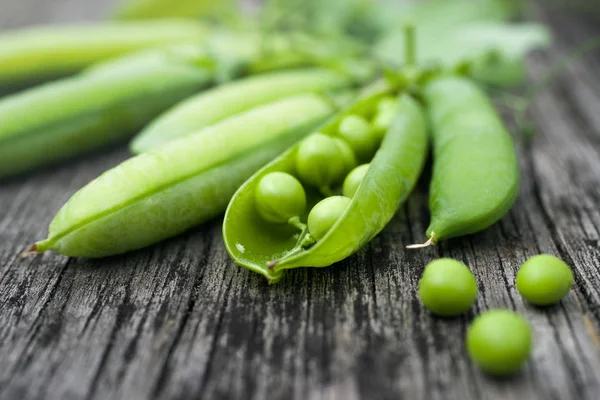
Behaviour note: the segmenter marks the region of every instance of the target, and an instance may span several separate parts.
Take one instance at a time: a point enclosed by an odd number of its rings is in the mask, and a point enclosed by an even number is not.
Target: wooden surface
[[[428,219],[425,183],[388,227],[363,252],[329,269],[290,272],[280,284],[269,287],[264,279],[232,264],[222,245],[219,220],[151,248],[124,256],[100,261],[72,259],[50,254],[19,261],[16,255],[36,240],[44,237],[51,217],[78,188],[128,156],[125,145],[59,167],[0,185],[0,399],[348,399],[599,399],[600,391],[600,177],[600,51],[570,65],[560,80],[537,100],[532,115],[538,129],[532,144],[518,138],[523,176],[521,196],[512,212],[493,228],[475,236],[454,240],[424,251],[405,251],[402,246],[422,240]],[[466,358],[462,338],[474,315],[493,306],[518,310],[532,323],[536,335],[533,359],[519,376],[508,380],[493,380],[482,375]],[[433,319],[418,303],[416,291],[419,275],[427,262],[439,256],[456,257],[471,266],[479,282],[480,295],[472,313],[456,320]],[[513,285],[518,266],[528,257],[543,252],[559,255],[574,268],[576,287],[559,306],[540,310],[525,304]],[[35,23],[91,19],[102,16],[108,4],[98,0],[0,0],[0,25],[5,28]],[[531,57],[531,75],[539,76],[568,49],[599,32],[592,23],[567,14],[542,12],[538,17],[552,24],[557,43],[552,50]]]

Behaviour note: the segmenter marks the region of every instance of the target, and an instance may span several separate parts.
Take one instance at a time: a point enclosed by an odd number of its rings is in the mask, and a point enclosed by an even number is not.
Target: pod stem
[[[307,233],[302,240],[300,244],[302,248],[306,248],[315,244],[316,242],[316,241],[313,236],[309,233]]]
[[[321,193],[322,194],[326,197],[331,197],[335,195],[335,194],[331,188],[332,187],[327,186],[323,186],[319,189]]]
[[[293,217],[288,220],[288,224],[289,224],[295,227],[301,231],[301,238],[307,230],[307,225],[301,222],[300,217],[296,216],[297,217]]]
[[[425,248],[431,246],[435,244],[433,234],[425,243],[421,244],[415,244],[406,246],[407,249],[416,249]]]
[[[21,260],[28,256],[32,254],[38,254],[40,253],[38,250],[37,244],[34,244],[28,249],[18,255],[18,260]]]
[[[405,64],[410,67],[414,67],[416,64],[416,42],[415,27],[412,22],[406,22],[404,27],[405,39]]]
[[[312,236],[306,229],[301,235],[295,246],[289,252],[285,253],[284,257],[288,257],[293,256],[303,251],[307,248],[311,246],[317,242]],[[267,262],[267,266],[269,270],[273,270],[277,264],[279,264],[282,258],[274,260]]]

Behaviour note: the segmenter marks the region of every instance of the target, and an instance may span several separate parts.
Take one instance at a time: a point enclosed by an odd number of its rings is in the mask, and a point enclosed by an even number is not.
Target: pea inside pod
[[[200,129],[218,122],[228,117],[247,110],[291,95],[316,91],[325,91],[339,89],[351,86],[351,80],[347,75],[322,68],[304,68],[261,74],[225,84],[187,99],[170,109],[154,121],[134,138],[130,147],[133,154],[138,154],[177,138],[195,132]]]
[[[378,234],[392,218],[399,206],[412,190],[422,170],[427,154],[428,138],[424,113],[419,103],[405,94],[401,99],[397,117],[371,162],[362,184],[343,212],[335,218],[335,222],[310,240],[303,240],[294,227],[277,227],[262,218],[254,209],[253,196],[262,177],[273,172],[284,172],[296,176],[296,158],[300,144],[296,145],[255,174],[236,192],[227,209],[223,226],[223,237],[227,251],[237,264],[263,275],[271,282],[278,282],[285,270],[300,267],[325,267],[348,257]],[[392,91],[384,88],[363,97],[355,104],[321,127],[318,131],[335,137],[339,131],[340,121],[349,115],[359,115],[368,120],[374,115],[378,101]],[[307,210],[313,210],[316,204],[325,199],[318,190],[305,184],[308,200]],[[310,226],[306,238],[311,237]],[[308,215],[303,215],[303,221],[308,220]]]
[[[433,80],[426,85],[423,91],[432,128],[434,153],[433,174],[430,189],[429,205],[431,212],[431,222],[426,233],[429,239],[424,245],[408,246],[416,248],[434,244],[441,240],[473,233],[483,230],[499,220],[507,213],[514,203],[518,194],[519,184],[519,172],[517,154],[511,137],[487,96],[471,81],[465,78],[445,76]]]
[[[52,77],[63,76],[80,71],[96,63],[137,51],[154,47],[176,44],[202,44],[210,34],[210,29],[205,25],[198,22],[181,20],[161,20],[159,21],[131,22],[107,22],[83,25],[57,26],[39,26],[10,31],[0,34],[0,86],[13,86]]]
[[[132,158],[108,171],[79,191],[62,207],[50,225],[48,238],[36,244],[31,251],[43,252],[49,250],[70,256],[96,258],[118,254],[148,246],[166,238],[176,235],[223,212],[235,191],[250,175],[282,152],[332,115],[336,111],[329,98],[316,94],[304,94],[291,97],[253,109],[193,134]]]

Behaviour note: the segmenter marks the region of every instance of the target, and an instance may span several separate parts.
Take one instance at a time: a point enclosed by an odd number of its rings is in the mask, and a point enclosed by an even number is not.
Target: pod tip
[[[407,249],[416,249],[425,248],[434,245],[434,239],[432,235],[426,242],[422,244],[415,244],[406,246]]]
[[[19,253],[18,259],[21,260],[27,256],[33,254],[37,254],[41,253],[39,252],[37,244],[34,244],[28,249],[20,254]]]

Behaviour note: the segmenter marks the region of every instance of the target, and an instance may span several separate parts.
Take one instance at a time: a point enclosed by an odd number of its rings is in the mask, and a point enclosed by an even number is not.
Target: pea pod
[[[197,22],[173,20],[164,20],[160,21],[136,22],[118,22],[83,25],[59,26],[36,26],[0,34],[0,86],[18,86],[32,81],[75,73],[95,63],[136,51],[158,46],[187,43],[202,43],[208,36],[210,32],[206,26]]]
[[[123,0],[117,9],[114,13],[116,18],[128,20],[131,19],[150,19],[170,17],[191,17],[195,18],[219,13],[233,8],[235,1],[231,0],[221,0],[217,1],[211,0],[179,0],[175,1],[169,0]]]
[[[274,172],[281,172],[296,175],[295,159],[299,144],[293,147],[254,175],[237,191],[227,209],[223,226],[224,243],[229,254],[237,264],[263,275],[271,282],[277,282],[285,270],[300,267],[325,267],[350,256],[382,230],[414,187],[425,163],[428,145],[425,116],[420,105],[407,95],[401,98],[397,117],[373,159],[362,183],[353,197],[349,206],[324,237],[319,240],[311,247],[305,248],[300,244],[297,228],[289,224],[279,225],[267,222],[261,218],[256,209],[253,196],[258,184],[265,175]],[[347,115],[359,115],[369,120],[375,113],[377,101],[386,96],[387,90],[381,90],[363,100],[322,127],[318,132],[333,135],[338,131],[340,122]],[[309,206],[313,205],[323,198],[318,191],[307,192]]]
[[[428,241],[424,244],[409,247],[420,247],[436,243],[444,239],[475,233],[488,227],[503,217],[513,205],[518,194],[519,182],[519,172],[517,156],[512,139],[499,116],[485,94],[471,81],[465,78],[453,77],[441,77],[433,80],[424,87],[423,94],[427,104],[433,132],[434,154],[434,162],[429,201],[432,216],[430,225],[427,230]]]
[[[0,179],[69,158],[107,144],[122,140],[134,133],[158,114],[179,101],[211,83],[215,71],[201,65],[206,58],[203,48],[193,45],[185,45],[167,50],[151,50],[96,66],[73,77],[54,82],[0,99]]]
[[[222,213],[235,190],[253,173],[334,113],[335,109],[329,98],[316,94],[304,94],[291,97],[253,109],[193,134],[132,158],[105,173],[75,194],[58,213],[50,225],[48,238],[36,244],[30,251],[44,252],[49,250],[70,256],[97,258],[121,253],[145,247],[182,232]]]
[[[138,154],[178,137],[186,135],[213,124],[227,117],[290,95],[306,92],[331,90],[351,86],[351,80],[347,75],[322,68],[306,68],[264,74],[225,84],[187,99],[166,112],[135,137],[130,146],[133,153]]]

